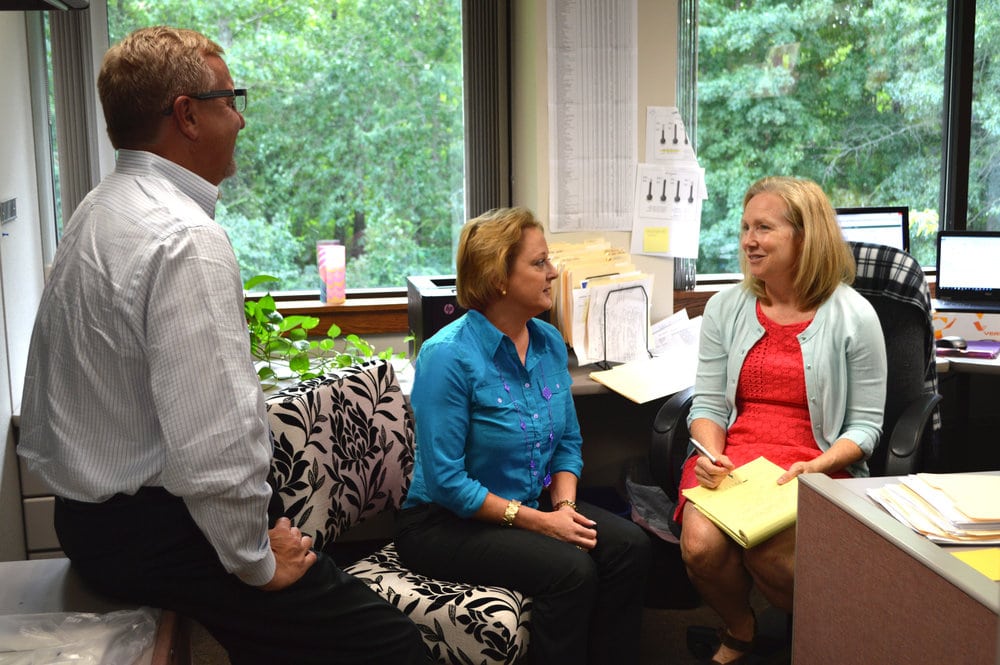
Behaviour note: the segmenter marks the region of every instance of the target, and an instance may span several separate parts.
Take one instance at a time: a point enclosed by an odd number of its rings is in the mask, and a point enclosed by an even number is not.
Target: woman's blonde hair
[[[109,49],[104,57],[97,84],[110,140],[115,148],[143,147],[154,141],[165,111],[179,95],[206,92],[213,82],[213,73],[206,60],[210,56],[221,56],[224,52],[221,46],[196,31],[160,26],[138,29]]]
[[[744,210],[754,196],[767,192],[779,197],[786,203],[785,219],[793,226],[796,237],[801,238],[802,243],[793,283],[800,305],[807,308],[817,307],[831,295],[840,283],[853,284],[856,268],[853,256],[841,233],[834,210],[825,193],[815,182],[802,178],[772,176],[760,179],[749,187],[743,199]],[[768,302],[763,282],[750,274],[744,252],[740,252],[740,263],[745,287],[761,300]]]
[[[514,261],[517,256],[525,230],[535,228],[544,231],[543,226],[528,209],[520,207],[493,209],[466,223],[461,232],[456,259],[456,292],[458,304],[465,308],[482,311],[501,296],[507,284]]]

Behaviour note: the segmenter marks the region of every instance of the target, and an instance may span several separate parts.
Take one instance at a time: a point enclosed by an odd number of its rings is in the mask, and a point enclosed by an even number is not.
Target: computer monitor
[[[890,206],[888,207],[848,207],[835,209],[845,240],[867,242],[891,246],[908,252],[910,244],[908,206]]]

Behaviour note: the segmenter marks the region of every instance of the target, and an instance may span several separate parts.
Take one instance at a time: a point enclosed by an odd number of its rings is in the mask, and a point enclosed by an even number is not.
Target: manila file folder
[[[796,522],[798,478],[780,486],[776,481],[786,470],[763,457],[758,458],[734,470],[732,479],[728,478],[714,490],[700,486],[683,490],[683,494],[702,513],[745,548],[750,548],[770,538]]]

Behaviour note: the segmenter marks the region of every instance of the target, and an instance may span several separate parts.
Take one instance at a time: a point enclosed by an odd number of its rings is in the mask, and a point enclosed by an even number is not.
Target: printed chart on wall
[[[648,161],[637,165],[635,180],[631,253],[670,257],[697,258],[702,205],[707,196],[703,169],[699,166],[677,107],[649,107],[647,111],[646,134],[646,157]]]
[[[552,231],[628,231],[631,225],[633,176],[638,157],[636,119],[638,111],[638,33],[636,0],[605,0],[585,2],[578,0],[548,0],[548,51],[549,181],[549,226]]]

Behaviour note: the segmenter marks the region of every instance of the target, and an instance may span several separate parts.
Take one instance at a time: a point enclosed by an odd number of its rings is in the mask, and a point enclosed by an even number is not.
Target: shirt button
[[[539,414],[538,413],[534,413],[532,416],[533,419],[537,420],[539,418]]]
[[[531,386],[530,382],[526,382],[524,385],[525,388],[530,388]]]

